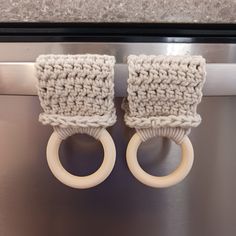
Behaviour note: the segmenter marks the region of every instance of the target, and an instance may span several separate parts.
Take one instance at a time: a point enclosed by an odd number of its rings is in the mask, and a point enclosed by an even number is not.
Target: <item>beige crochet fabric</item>
[[[191,127],[195,127],[199,125],[201,121],[200,115],[196,113],[197,106],[200,102],[202,97],[202,89],[205,79],[205,60],[200,56],[150,56],[142,55],[138,56],[132,55],[128,57],[129,78],[128,79],[128,95],[127,100],[123,104],[126,111],[125,117],[125,121],[128,126],[135,128],[140,135],[143,141],[155,136],[163,136],[171,138],[177,143],[181,143],[185,135],[189,133]]]
[[[63,139],[75,133],[86,133],[98,138],[101,129],[114,124],[116,120],[115,108],[113,100],[114,96],[114,69],[115,59],[113,56],[101,55],[94,55],[87,54],[83,55],[42,55],[38,57],[35,64],[38,81],[38,93],[41,105],[44,111],[39,117],[39,121],[46,125],[47,124],[52,125],[56,131],[60,134]]]

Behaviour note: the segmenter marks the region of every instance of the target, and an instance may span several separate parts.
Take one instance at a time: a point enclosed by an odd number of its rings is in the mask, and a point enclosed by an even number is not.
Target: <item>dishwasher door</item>
[[[143,185],[132,176],[127,167],[125,159],[126,146],[134,131],[124,126],[123,113],[120,108],[121,99],[116,99],[118,122],[109,130],[115,142],[117,151],[117,160],[113,171],[106,181],[96,187],[85,190],[72,189],[58,182],[48,168],[45,153],[47,141],[52,131],[50,127],[43,126],[37,121],[40,110],[38,98],[34,96],[0,96],[0,145],[1,149],[0,166],[0,235],[13,236],[36,236],[47,235],[51,236],[72,235],[110,235],[119,236],[134,235],[141,236],[145,235],[154,236],[158,235],[165,236],[179,235],[183,236],[236,235],[236,203],[236,187],[234,181],[236,177],[236,97],[204,97],[199,109],[203,119],[201,126],[193,130],[190,136],[195,152],[195,161],[192,171],[184,181],[173,187],[165,189],[153,189]],[[85,135],[76,135],[64,141],[60,151],[62,161],[67,170],[75,174],[85,175],[94,171],[101,164],[103,153],[100,143]],[[180,153],[179,147],[167,139],[155,138],[142,144],[139,150],[140,162],[143,168],[151,174],[164,174],[170,172],[178,164]]]
[[[34,85],[33,70],[33,61],[36,56],[42,53],[66,53],[87,51],[101,53],[115,54],[119,64],[124,63],[127,54],[142,51],[142,45],[135,44],[130,48],[112,44],[82,47],[84,46],[49,44],[40,51],[40,47],[45,44],[35,44],[31,47],[27,44],[16,45],[0,43],[0,52],[12,50],[16,53],[14,59],[4,60],[10,55],[2,53],[0,59],[0,236],[56,236],[71,235],[128,236],[132,235],[139,236],[210,236],[236,236],[236,186],[234,182],[236,178],[236,90],[235,80],[236,62],[232,52],[236,49],[235,44],[229,47],[222,45],[197,45],[197,49],[192,45],[170,44],[147,47],[155,52],[167,53],[170,48],[175,49],[176,53],[202,52],[210,63],[223,63],[223,57],[214,57],[217,53],[222,56],[222,48],[226,48],[232,57],[227,56],[227,71],[223,65],[207,64],[207,81],[202,102],[197,109],[202,117],[202,123],[199,127],[192,130],[190,137],[195,153],[195,159],[193,167],[187,178],[176,186],[164,189],[156,189],[145,186],[136,180],[128,169],[125,158],[127,144],[135,131],[124,125],[124,114],[121,108],[122,97],[126,96],[126,90],[127,69],[125,65],[120,65],[116,69],[116,107],[118,119],[115,125],[108,130],[115,142],[117,154],[116,164],[111,174],[102,184],[90,189],[82,190],[70,188],[60,183],[52,174],[47,166],[46,155],[46,144],[52,132],[52,127],[42,125],[38,120],[41,109]],[[66,139],[60,147],[60,158],[65,168],[70,172],[77,175],[86,175],[93,172],[100,166],[103,156],[102,144],[88,136],[79,134]],[[180,148],[170,140],[158,137],[141,144],[138,151],[139,161],[144,170],[151,174],[164,175],[171,172],[178,164],[180,160]],[[25,59],[19,62],[23,54]]]

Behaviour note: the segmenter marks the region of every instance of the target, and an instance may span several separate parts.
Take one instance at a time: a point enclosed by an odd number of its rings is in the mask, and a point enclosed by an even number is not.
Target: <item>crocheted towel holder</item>
[[[136,133],[131,139],[128,145],[126,154],[128,167],[134,176],[140,181],[148,186],[161,188],[171,186],[177,184],[185,178],[192,168],[194,157],[193,147],[187,135],[189,134],[192,127],[197,127],[201,121],[201,117],[196,111],[202,97],[202,88],[205,81],[206,72],[205,71],[205,60],[200,56],[153,56],[139,55],[141,56],[130,55],[128,59],[129,76],[128,81],[128,99],[124,101],[123,106],[125,110],[125,121],[128,126],[136,129]],[[140,166],[137,160],[137,151],[140,143],[156,136],[166,137],[171,139],[181,146],[182,150],[182,159],[180,164],[175,171],[166,176],[153,176],[145,172]]]
[[[49,139],[47,147],[47,160],[49,167],[56,178],[66,185],[75,188],[89,188],[99,184],[105,180],[109,175],[114,167],[116,154],[114,142],[110,135],[105,128],[113,125],[116,121],[116,117],[114,103],[114,69],[115,59],[113,56],[84,54],[86,55],[42,55],[37,58],[35,65],[38,82],[38,94],[41,105],[44,111],[39,117],[39,121],[46,125],[53,125],[54,131]],[[104,159],[102,164],[96,172],[87,176],[76,176],[71,174],[65,170],[60,161],[58,153],[61,142],[68,137],[77,133],[85,133],[97,139],[102,143],[104,151]]]

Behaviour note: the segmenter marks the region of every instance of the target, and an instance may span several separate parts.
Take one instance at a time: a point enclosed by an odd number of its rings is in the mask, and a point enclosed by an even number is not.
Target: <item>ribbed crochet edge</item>
[[[167,127],[165,128],[152,128],[136,129],[136,130],[140,137],[143,142],[144,142],[151,138],[159,136],[161,137],[165,137],[171,139],[177,144],[181,144],[185,136],[189,134],[190,133],[190,129],[186,129],[177,127],[175,128]]]
[[[100,137],[101,131],[105,128],[100,127],[96,128],[90,127],[72,127],[64,128],[57,126],[55,126],[54,129],[60,137],[63,140],[75,134],[86,134],[95,138],[95,139],[99,139]]]
[[[115,110],[110,114],[106,114],[102,116],[97,115],[89,116],[67,116],[51,114],[41,113],[39,116],[39,120],[42,124],[47,125],[57,126],[63,128],[71,128],[69,127],[78,128],[89,128],[106,127],[111,126],[115,123],[117,118],[116,115]]]
[[[168,127],[175,128],[179,127],[181,128],[188,129],[192,127],[197,127],[201,122],[201,117],[198,113],[194,116],[189,116],[181,115],[177,116],[171,115],[167,116],[147,117],[149,118],[142,117],[140,118],[136,117],[132,117],[126,114],[125,114],[124,118],[126,125],[132,128],[138,128],[136,129],[147,128],[164,128]]]

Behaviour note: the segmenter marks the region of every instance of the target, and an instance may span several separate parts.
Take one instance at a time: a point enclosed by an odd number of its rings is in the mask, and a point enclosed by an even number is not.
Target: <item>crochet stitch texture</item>
[[[197,106],[200,102],[202,97],[202,89],[205,79],[205,60],[200,56],[153,56],[139,55],[141,56],[130,55],[128,59],[129,76],[128,81],[128,95],[127,99],[124,103],[124,107],[126,111],[125,117],[125,121],[128,126],[135,128],[144,141],[151,137],[159,135],[171,138],[178,143],[181,143],[184,136],[190,132],[190,128],[198,126],[201,121],[200,115],[196,113]]]
[[[97,128],[104,128],[113,125],[116,120],[116,116],[114,104],[114,70],[115,58],[112,56],[83,54],[85,55],[42,55],[37,58],[35,66],[38,80],[38,94],[44,113],[40,114],[39,119],[42,123],[52,125],[57,132],[61,134],[63,138],[76,132],[88,133],[94,136],[98,136]],[[92,131],[87,128],[94,128]]]

